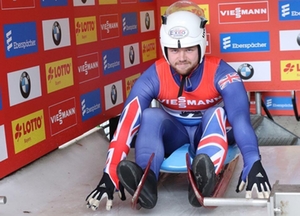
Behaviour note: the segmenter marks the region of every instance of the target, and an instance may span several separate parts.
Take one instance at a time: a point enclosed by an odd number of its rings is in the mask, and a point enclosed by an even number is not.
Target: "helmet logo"
[[[188,30],[186,28],[182,27],[175,27],[171,29],[170,29],[168,33],[170,37],[174,38],[175,39],[180,39],[186,37],[188,34]]]

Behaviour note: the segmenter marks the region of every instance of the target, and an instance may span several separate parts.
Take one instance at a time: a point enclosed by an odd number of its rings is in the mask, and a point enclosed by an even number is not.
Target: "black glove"
[[[253,190],[256,190],[258,198],[269,198],[271,190],[271,187],[269,182],[268,177],[262,165],[260,160],[257,160],[252,166],[250,170],[244,167],[244,168],[239,178],[238,184],[236,190],[236,192],[241,192],[247,184],[246,189],[246,198],[252,198],[252,194]]]
[[[97,187],[88,195],[86,199],[87,203],[87,208],[91,208],[94,211],[98,209],[101,200],[105,198],[107,198],[106,206],[106,210],[110,210],[112,207],[113,195],[116,190],[116,189],[112,181],[107,173],[104,173]],[[121,200],[126,200],[125,191],[124,193],[124,188],[120,183],[118,193]]]

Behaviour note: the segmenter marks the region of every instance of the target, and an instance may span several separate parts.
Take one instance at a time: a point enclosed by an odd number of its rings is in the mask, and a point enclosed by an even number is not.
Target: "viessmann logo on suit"
[[[4,25],[4,41],[5,53],[7,58],[33,53],[38,51],[37,35],[36,30],[36,23],[34,22],[25,22],[27,23],[8,24]]]
[[[269,51],[270,49],[270,45],[269,32],[265,31],[267,32],[254,32],[232,33],[226,33],[220,34],[220,44],[221,44],[220,48],[222,53],[243,52],[256,52]]]

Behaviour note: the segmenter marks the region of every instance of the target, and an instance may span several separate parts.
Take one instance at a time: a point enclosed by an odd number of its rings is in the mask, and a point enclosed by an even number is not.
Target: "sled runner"
[[[217,177],[217,181],[212,197],[223,197],[224,194],[229,183],[235,168],[238,161],[238,154],[237,157],[233,158],[232,159],[229,163],[225,164],[224,167]],[[196,185],[196,183],[193,177],[191,169],[191,161],[190,157],[188,153],[186,153],[186,160],[188,176],[189,182],[190,182],[196,196],[201,206],[206,207],[204,204],[204,197],[198,189]],[[217,206],[211,206],[208,208],[214,208]]]
[[[149,159],[147,166],[144,171],[144,173],[139,183],[135,192],[132,197],[131,204],[132,209],[140,209],[141,207],[142,206],[138,205],[138,199],[143,186],[144,186],[145,181],[149,172],[150,167],[154,156],[154,154],[153,152]]]
[[[167,158],[162,163],[160,171],[167,173],[188,173],[189,181],[190,181],[194,191],[200,204],[203,206],[203,195],[199,192],[193,179],[192,174],[190,169],[191,165],[192,157],[190,157],[189,148],[189,144],[185,144],[180,148],[175,151]],[[236,144],[234,145],[229,145],[228,150],[224,164],[224,168],[217,177],[217,182],[216,186],[214,190],[213,197],[222,197],[225,192],[237,163],[238,162],[239,150]],[[135,192],[132,198],[131,203],[131,207],[134,209],[140,209],[140,206],[138,204],[138,198],[150,168],[154,156],[154,152],[150,158],[148,162],[147,166]]]

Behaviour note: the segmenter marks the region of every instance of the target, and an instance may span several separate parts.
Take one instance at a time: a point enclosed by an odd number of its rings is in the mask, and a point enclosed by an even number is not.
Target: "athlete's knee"
[[[159,121],[159,120],[164,118],[165,113],[162,109],[158,108],[148,108],[144,110],[142,114],[142,122],[150,122]]]
[[[209,108],[205,111],[204,116],[211,116],[216,113],[220,113],[221,115],[225,115],[225,110],[221,107],[211,107]]]

